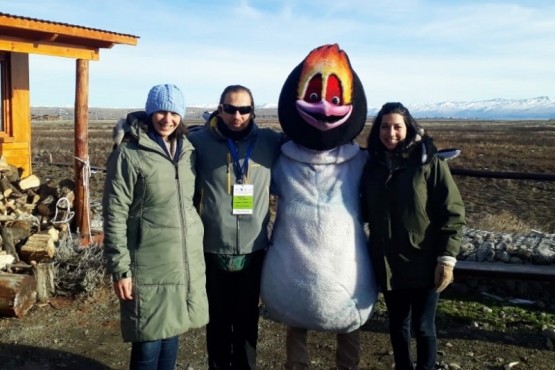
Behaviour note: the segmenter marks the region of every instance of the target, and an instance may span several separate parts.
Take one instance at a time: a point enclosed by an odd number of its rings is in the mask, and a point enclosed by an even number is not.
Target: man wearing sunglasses
[[[218,109],[209,116],[204,128],[191,133],[189,137],[196,149],[196,182],[197,206],[205,228],[204,247],[209,308],[209,323],[206,330],[209,369],[238,369],[243,370],[256,369],[256,347],[258,332],[260,278],[263,259],[268,245],[267,227],[270,219],[269,202],[270,170],[279,152],[282,135],[268,128],[259,128],[255,122],[254,103],[251,91],[242,85],[232,85],[225,88],[221,95]]]

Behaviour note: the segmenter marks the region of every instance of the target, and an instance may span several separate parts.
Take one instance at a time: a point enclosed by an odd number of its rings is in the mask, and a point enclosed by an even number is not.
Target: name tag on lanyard
[[[249,144],[242,164],[240,163],[238,149],[233,141],[228,138],[227,142],[233,161],[233,166],[236,178],[236,182],[233,186],[232,203],[232,215],[252,215],[254,208],[254,188],[253,184],[244,184],[248,169],[248,162],[254,146],[254,139]]]
[[[234,184],[233,188],[232,207],[232,214],[237,215],[252,215],[254,207],[254,189],[252,184]]]

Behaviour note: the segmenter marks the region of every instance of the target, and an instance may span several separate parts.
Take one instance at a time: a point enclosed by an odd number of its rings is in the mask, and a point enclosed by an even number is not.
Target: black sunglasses
[[[238,110],[241,115],[243,115],[248,114],[252,112],[253,107],[251,106],[236,106],[228,104],[222,104],[223,111],[226,113],[231,114],[235,114]]]

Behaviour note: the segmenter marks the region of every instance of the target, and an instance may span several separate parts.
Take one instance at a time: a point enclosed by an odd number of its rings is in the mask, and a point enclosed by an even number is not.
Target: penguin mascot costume
[[[321,46],[313,50],[288,76],[282,88],[278,105],[278,114],[281,127],[289,139],[282,145],[280,156],[272,171],[273,192],[278,197],[276,218],[263,268],[261,284],[261,296],[270,317],[293,328],[340,333],[353,332],[362,326],[370,316],[377,298],[378,290],[368,251],[360,207],[359,193],[360,181],[367,154],[354,141],[364,127],[367,115],[366,99],[362,84],[352,68],[347,55],[337,44]]]

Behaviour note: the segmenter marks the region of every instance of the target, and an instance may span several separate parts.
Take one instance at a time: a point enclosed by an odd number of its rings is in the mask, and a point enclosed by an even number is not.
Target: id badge
[[[233,187],[232,210],[232,214],[237,215],[249,215],[253,214],[254,198],[253,184],[234,184]]]

